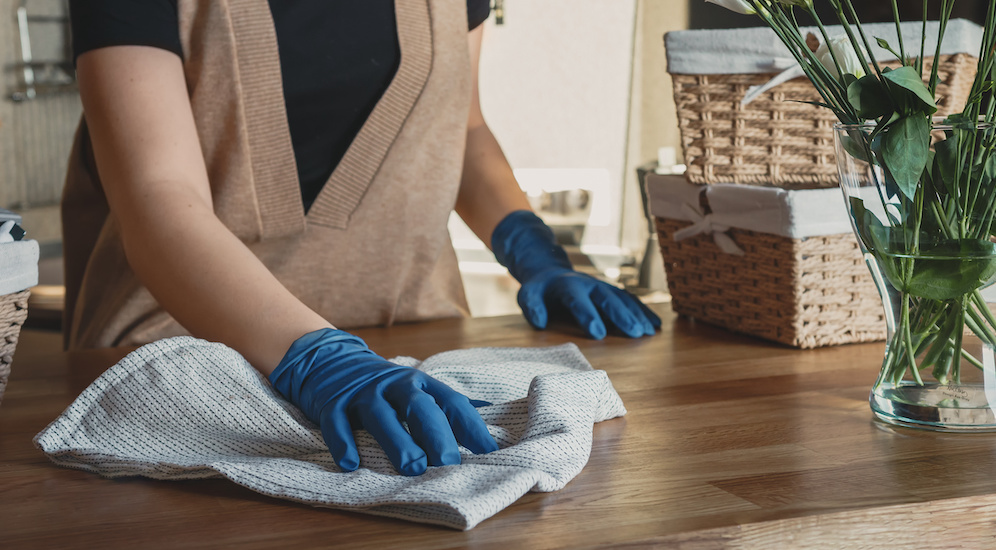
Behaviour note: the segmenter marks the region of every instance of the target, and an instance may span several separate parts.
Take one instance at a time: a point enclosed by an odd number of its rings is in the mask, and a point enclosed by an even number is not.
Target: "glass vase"
[[[987,288],[996,278],[996,248],[991,241],[995,197],[996,155],[992,155],[994,131],[990,125],[971,123],[942,124],[935,121],[929,126],[929,153],[925,167],[898,164],[914,156],[895,150],[884,153],[886,130],[875,132],[875,125],[836,125],[835,130],[836,155],[842,189],[853,228],[885,309],[887,338],[882,366],[869,398],[872,411],[880,419],[891,424],[950,432],[996,431],[996,355],[996,320],[987,302]],[[910,139],[928,139],[914,134]]]

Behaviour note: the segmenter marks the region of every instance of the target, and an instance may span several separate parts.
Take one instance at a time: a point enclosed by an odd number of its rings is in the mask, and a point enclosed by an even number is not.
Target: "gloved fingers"
[[[425,392],[432,396],[437,406],[445,415],[452,433],[460,444],[476,454],[483,454],[498,450],[498,444],[490,434],[487,425],[481,417],[475,407],[475,401],[470,399],[439,381],[426,375],[424,387]]]
[[[613,286],[612,289],[623,303],[625,303],[637,318],[646,321],[651,330],[647,334],[648,336],[661,327],[661,318],[635,296],[624,290]]]
[[[548,294],[551,299],[556,301],[566,308],[578,324],[586,333],[588,337],[599,340],[605,337],[607,332],[603,320],[590,295],[595,279],[575,273],[572,273],[550,281]]]
[[[646,320],[654,330],[648,331],[648,335],[653,334],[655,330],[661,328],[661,318],[637,297],[625,290],[613,287],[616,292],[626,303],[630,305],[630,309],[639,317]]]
[[[439,466],[460,464],[461,459],[457,442],[446,416],[432,396],[416,388],[407,396],[406,404],[392,403],[400,410],[404,410],[409,431],[413,440],[421,447],[427,458],[428,466]]]
[[[548,321],[548,313],[543,294],[544,292],[544,285],[535,283],[526,283],[521,286],[517,296],[517,301],[526,319],[534,328],[542,330],[546,328]]]
[[[630,305],[614,292],[618,290],[606,283],[599,282],[591,291],[592,299],[603,316],[628,337],[635,338],[643,336],[646,328],[650,328],[649,323],[644,320],[641,315],[637,315],[630,309]]]
[[[427,469],[427,458],[425,452],[415,442],[399,421],[397,411],[382,397],[378,396],[374,399],[364,400],[362,408],[357,408],[356,413],[364,427],[374,438],[383,449],[397,471],[403,475],[410,476],[421,475]]]
[[[359,457],[351,425],[348,417],[344,411],[337,407],[329,407],[322,411],[320,425],[323,437],[333,459],[340,469],[347,472],[356,470],[359,466]]]
[[[488,406],[490,406],[493,404],[491,402],[482,400],[478,400],[470,399],[470,403],[476,408]]]
[[[637,336],[649,335],[653,335],[660,324],[660,320],[640,299],[626,291],[606,284],[610,289],[621,301],[629,310],[635,318],[639,321],[643,328],[643,334]]]
[[[644,314],[654,328],[656,330],[661,328],[662,324],[661,318],[646,305],[642,301],[636,300],[644,313]]]

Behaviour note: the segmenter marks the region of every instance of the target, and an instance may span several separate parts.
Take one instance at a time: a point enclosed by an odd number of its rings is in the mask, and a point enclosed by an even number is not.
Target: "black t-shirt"
[[[309,208],[394,76],[400,59],[393,0],[269,0],[276,31],[287,115],[305,209]],[[74,57],[97,48],[118,45],[141,45],[162,48],[182,56],[176,0],[70,0]],[[490,13],[489,0],[467,0],[468,29],[474,29],[486,20]]]

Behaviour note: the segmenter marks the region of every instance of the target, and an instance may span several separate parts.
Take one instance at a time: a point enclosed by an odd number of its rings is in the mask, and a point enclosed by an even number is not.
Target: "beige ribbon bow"
[[[703,214],[687,203],[682,204],[682,210],[694,224],[676,231],[673,236],[673,241],[678,242],[700,234],[711,234],[716,245],[725,253],[740,256],[746,255],[726,232],[731,228],[716,222],[713,214]]]

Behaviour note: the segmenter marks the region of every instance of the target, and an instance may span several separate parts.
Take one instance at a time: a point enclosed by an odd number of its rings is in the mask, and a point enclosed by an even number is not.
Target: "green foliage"
[[[921,248],[905,290],[912,295],[932,300],[955,300],[969,294],[991,281],[996,272],[996,247],[987,240],[961,239]]]
[[[873,213],[867,210],[862,199],[855,197],[849,197],[850,209],[852,215],[854,219],[858,237],[864,249],[870,252],[874,252],[876,248],[871,235],[872,228],[876,226],[882,227],[882,224]]]
[[[947,139],[934,144],[934,178],[942,183],[946,195],[952,195],[956,192],[953,187],[960,163],[958,156],[958,138],[953,135]]]
[[[858,239],[892,289],[883,290],[883,300],[904,304],[889,344],[880,380],[899,382],[908,374],[918,383],[923,383],[918,372],[930,366],[938,383],[959,379],[958,370],[965,353],[961,348],[962,334],[967,327],[986,342],[996,342],[996,318],[985,305],[978,291],[996,277],[996,246],[991,241],[996,230],[996,132],[996,101],[991,97],[996,79],[996,1],[988,4],[977,70],[964,112],[947,116],[944,134],[935,131],[939,122],[931,119],[938,111],[937,87],[943,72],[936,62],[927,74],[921,74],[925,57],[941,61],[940,48],[955,0],[939,0],[938,37],[928,52],[925,35],[917,46],[900,39],[895,48],[885,38],[867,36],[849,0],[827,0],[845,36],[830,36],[811,3],[800,6],[817,24],[824,47],[819,56],[805,46],[793,7],[777,0],[747,0],[790,50],[822,98],[814,104],[831,109],[843,124],[868,124],[837,132],[838,154],[853,157],[847,161],[858,166],[853,174],[841,174],[849,186],[861,187],[848,197],[848,207]],[[903,64],[895,69],[880,66],[872,51],[873,44],[895,56]],[[901,26],[898,4],[892,1],[897,32]],[[842,54],[853,55],[845,72]]]
[[[937,106],[935,100],[930,91],[923,82],[915,68],[908,66],[904,66],[897,69],[882,73],[883,80],[891,84],[888,88],[893,104],[902,107],[899,111],[905,114],[912,115],[916,113],[923,113],[929,116],[937,111]]]
[[[854,109],[858,117],[864,120],[879,118],[892,113],[894,109],[887,92],[878,78],[873,75],[867,75],[847,85],[847,97],[850,104]]]
[[[930,124],[924,116],[907,116],[900,119],[888,127],[888,131],[884,133],[882,144],[882,153],[884,162],[901,190],[906,197],[912,198],[919,183],[920,177],[926,166],[929,155],[929,140]]]

